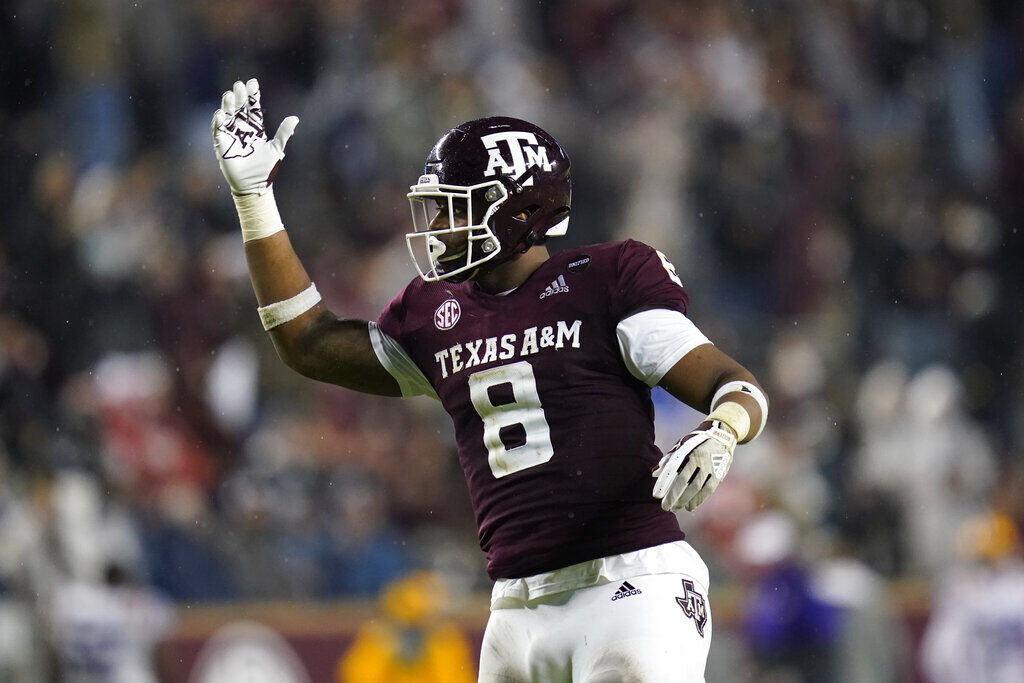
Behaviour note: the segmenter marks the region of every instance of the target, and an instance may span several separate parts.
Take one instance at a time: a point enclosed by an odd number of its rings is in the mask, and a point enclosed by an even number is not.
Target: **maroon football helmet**
[[[414,231],[406,235],[409,251],[422,277],[429,282],[444,279],[462,281],[474,277],[485,263],[492,267],[554,235],[564,235],[567,229],[571,199],[570,161],[563,149],[548,133],[528,122],[510,117],[489,117],[463,123],[442,136],[427,156],[423,173],[407,195],[412,207]],[[465,250],[461,241],[449,238],[457,232],[466,232]],[[434,223],[436,215],[445,212],[448,220]]]

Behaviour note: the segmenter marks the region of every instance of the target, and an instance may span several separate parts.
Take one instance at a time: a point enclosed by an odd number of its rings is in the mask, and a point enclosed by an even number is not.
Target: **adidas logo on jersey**
[[[551,282],[540,296],[540,299],[559,293],[565,293],[569,292],[569,287],[565,280],[564,275],[559,275],[557,279]]]
[[[616,591],[610,600],[614,601],[636,595],[642,594],[642,591],[628,582],[624,582]]]

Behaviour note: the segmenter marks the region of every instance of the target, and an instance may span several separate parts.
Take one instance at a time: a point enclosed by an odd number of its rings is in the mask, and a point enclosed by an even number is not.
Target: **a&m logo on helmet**
[[[436,310],[434,316],[434,322],[436,327],[440,330],[448,330],[453,328],[460,318],[461,314],[461,308],[459,303],[454,299],[448,299],[441,304]]]
[[[552,171],[552,164],[548,158],[547,148],[539,143],[534,133],[524,132],[502,132],[485,135],[480,138],[489,155],[487,167],[483,176],[490,177],[500,174],[518,178],[530,167],[535,165],[546,171]],[[499,142],[506,143],[511,159],[511,165],[507,162]],[[523,185],[533,185],[533,178],[529,178]]]

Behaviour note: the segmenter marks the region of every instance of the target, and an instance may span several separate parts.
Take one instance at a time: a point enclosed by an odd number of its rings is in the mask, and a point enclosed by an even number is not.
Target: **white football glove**
[[[280,162],[285,155],[284,149],[299,120],[296,116],[286,117],[281,123],[273,140],[268,140],[265,128],[258,81],[254,78],[244,84],[240,81],[234,82],[233,89],[223,93],[221,108],[214,113],[212,124],[214,147],[223,174],[235,195],[264,194],[272,183]]]
[[[723,423],[717,420],[706,420],[677,442],[669,452],[664,455],[652,475],[657,478],[653,491],[654,497],[660,499],[663,510],[674,512],[683,509],[693,511],[715,491],[729,470],[737,440],[736,435]]]

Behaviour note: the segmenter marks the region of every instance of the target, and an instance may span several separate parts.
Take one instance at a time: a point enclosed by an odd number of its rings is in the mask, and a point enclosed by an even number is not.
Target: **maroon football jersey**
[[[631,240],[576,248],[555,255],[536,270],[525,283],[507,295],[488,295],[472,282],[460,284],[414,280],[383,310],[377,325],[402,346],[430,382],[454,423],[459,453],[491,578],[519,578],[593,559],[683,539],[676,518],[653,499],[651,472],[662,455],[654,444],[653,407],[648,386],[631,375],[622,361],[615,330],[622,318],[653,307],[686,312],[688,297],[670,264],[653,248]]]

